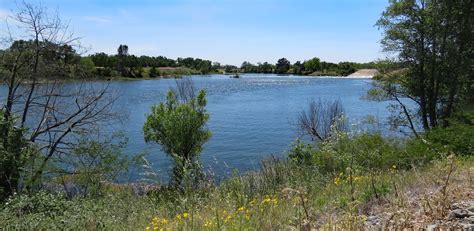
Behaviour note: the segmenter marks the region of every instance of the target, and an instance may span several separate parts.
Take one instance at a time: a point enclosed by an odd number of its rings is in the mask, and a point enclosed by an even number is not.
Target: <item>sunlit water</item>
[[[213,134],[211,139],[205,146],[201,158],[204,165],[220,176],[226,175],[233,169],[237,169],[241,172],[256,168],[259,164],[260,160],[270,155],[284,156],[292,143],[299,135],[296,129],[295,123],[299,113],[306,108],[311,99],[341,100],[347,116],[352,123],[356,123],[369,114],[383,119],[387,115],[386,104],[369,101],[362,99],[370,87],[371,79],[316,78],[312,77],[265,75],[248,75],[236,79],[221,75],[197,76],[192,78],[197,87],[206,89],[208,96],[208,104],[207,109],[210,114],[209,127]],[[157,144],[148,144],[144,143],[142,127],[146,116],[151,106],[164,100],[166,91],[175,85],[175,79],[162,79],[160,80],[128,81],[114,82],[113,86],[121,92],[120,108],[130,116],[122,128],[130,140],[126,152],[137,153],[145,150],[149,153],[148,160],[164,179],[170,168],[169,160]]]
[[[201,159],[207,170],[211,170],[217,175],[222,177],[230,173],[234,169],[244,172],[258,167],[260,160],[271,155],[284,156],[292,143],[298,136],[295,124],[299,113],[306,108],[312,99],[333,100],[340,99],[351,123],[357,123],[369,114],[382,119],[387,117],[386,103],[368,101],[363,99],[371,85],[371,79],[318,78],[310,77],[246,74],[237,79],[222,75],[195,76],[191,77],[197,87],[206,89],[208,102],[207,109],[210,115],[209,126],[213,136],[204,148]],[[127,154],[131,155],[145,151],[149,153],[147,158],[160,178],[166,180],[171,166],[169,158],[161,151],[159,145],[145,143],[142,130],[146,115],[150,111],[150,107],[163,101],[168,89],[175,86],[175,79],[160,79],[156,80],[118,81],[110,82],[110,87],[120,94],[116,107],[123,115],[127,115],[127,119],[116,127],[123,130],[128,139],[128,144],[125,150]],[[132,172],[129,179],[135,180],[141,177],[136,172]]]

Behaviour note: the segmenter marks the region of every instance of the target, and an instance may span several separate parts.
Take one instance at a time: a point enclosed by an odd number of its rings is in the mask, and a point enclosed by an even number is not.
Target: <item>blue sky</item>
[[[128,44],[130,54],[155,56],[162,55],[172,58],[183,57],[198,57],[228,64],[240,65],[243,61],[275,63],[278,58],[285,57],[292,62],[317,57],[330,62],[349,61],[365,62],[384,57],[380,45],[381,33],[374,25],[389,0],[233,0],[102,0],[45,0],[40,3],[52,9],[58,9],[62,18],[69,20],[76,36],[82,37],[81,43],[91,48],[91,52],[115,53],[119,44]],[[13,0],[0,0],[0,18],[16,8]]]

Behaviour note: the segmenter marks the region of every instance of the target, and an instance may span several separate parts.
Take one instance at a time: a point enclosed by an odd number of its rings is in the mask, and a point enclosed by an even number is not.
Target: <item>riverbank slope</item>
[[[444,228],[459,228],[474,227],[469,222],[473,220],[474,192],[473,183],[474,159],[450,157],[424,167],[408,170],[399,170],[395,167],[383,172],[378,172],[368,175],[349,176],[341,174],[323,184],[315,183],[323,180],[317,175],[286,185],[275,182],[303,173],[296,170],[290,171],[285,166],[275,165],[264,167],[262,172],[256,173],[253,183],[241,177],[234,177],[225,182],[222,186],[180,195],[163,189],[156,191],[150,189],[146,195],[137,195],[133,187],[124,185],[110,186],[100,198],[85,198],[79,197],[69,200],[59,194],[39,193],[33,196],[16,197],[6,203],[0,213],[0,226],[6,229],[38,229],[51,230],[82,227],[89,230],[111,229],[140,230],[221,230],[243,229],[248,230],[311,230],[315,229],[362,230],[375,230],[397,228],[425,229],[429,227]],[[375,183],[375,194],[371,191]],[[268,188],[260,193],[266,184]],[[269,185],[280,185],[274,188]]]

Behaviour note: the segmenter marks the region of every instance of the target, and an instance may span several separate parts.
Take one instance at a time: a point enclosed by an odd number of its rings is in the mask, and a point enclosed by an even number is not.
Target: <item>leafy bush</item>
[[[66,199],[64,195],[58,194],[54,194],[44,191],[40,191],[30,195],[26,194],[20,195],[17,194],[9,198],[5,204],[4,212],[10,213],[16,216],[21,217],[30,214],[41,214],[52,217],[57,216],[63,213],[63,211],[67,210],[71,204]]]
[[[450,120],[450,125],[445,128],[436,128],[429,132],[426,136],[427,140],[431,142],[434,146],[440,150],[443,150],[447,152],[453,152],[459,155],[474,155],[474,114],[464,113],[457,116]]]
[[[106,136],[102,138],[90,139],[92,138],[82,137],[69,155],[65,155],[57,164],[51,167],[52,172],[57,173],[53,175],[53,182],[57,182],[63,185],[66,192],[70,198],[78,193],[85,196],[101,196],[104,190],[104,186],[112,182],[116,181],[119,176],[128,172],[129,168],[135,166],[138,158],[142,155],[130,157],[123,153],[123,149],[127,143],[127,139],[120,133],[115,133],[111,136]]]
[[[301,139],[297,139],[292,145],[292,149],[291,150],[288,154],[289,159],[293,162],[297,164],[311,165],[313,162],[313,154],[315,150],[314,149],[313,145],[302,142]]]
[[[200,90],[196,96],[192,82],[187,85],[178,86],[177,90],[169,90],[166,101],[152,107],[151,112],[147,117],[143,130],[146,142],[155,142],[161,145],[164,152],[166,153],[173,159],[174,163],[172,178],[174,186],[181,187],[196,186],[203,176],[199,159],[203,146],[211,138],[211,132],[206,126],[209,116],[205,108],[207,103],[206,98],[206,94],[204,90]]]
[[[315,145],[309,144],[305,144],[298,140],[294,144],[292,149],[289,153],[289,157],[292,162],[299,164],[313,165],[319,170],[321,174],[336,174],[341,172],[345,172],[348,167],[370,172],[370,171],[385,170],[395,166],[406,169],[412,167],[412,165],[421,161],[424,163],[434,158],[434,151],[427,151],[427,147],[418,141],[408,140],[406,143],[401,140],[385,138],[380,133],[364,133],[352,136],[342,133],[335,139],[326,140]]]

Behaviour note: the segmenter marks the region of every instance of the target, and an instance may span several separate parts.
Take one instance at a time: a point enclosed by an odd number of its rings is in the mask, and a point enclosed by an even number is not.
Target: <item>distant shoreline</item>
[[[371,79],[374,77],[372,76],[318,76],[315,78],[327,78],[344,79]]]
[[[209,73],[207,74],[195,74],[173,75],[166,75],[154,77],[136,77],[138,78],[120,76],[110,77],[100,77],[96,76],[92,77],[73,79],[75,78],[67,79],[42,79],[38,80],[38,83],[42,84],[54,82],[58,81],[61,82],[89,81],[102,81],[106,82],[111,81],[124,81],[147,80],[155,80],[177,78],[181,78],[185,76],[194,76],[217,75],[224,75],[229,76],[234,73]],[[308,75],[286,74],[281,76],[296,76],[314,78],[323,78],[346,79],[372,79],[375,75],[360,75],[363,73],[356,73],[359,71],[347,76],[318,75],[318,76],[312,75]],[[251,74],[265,74],[263,73],[238,73],[243,76]],[[31,83],[31,80],[27,80],[23,83]]]

